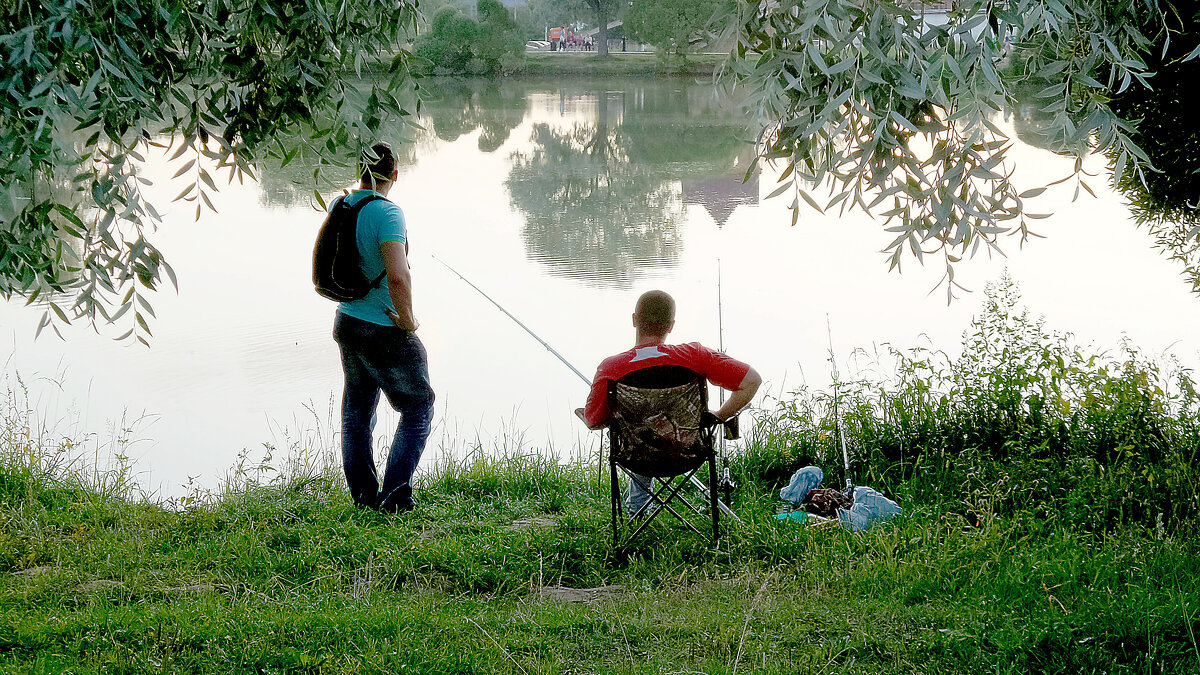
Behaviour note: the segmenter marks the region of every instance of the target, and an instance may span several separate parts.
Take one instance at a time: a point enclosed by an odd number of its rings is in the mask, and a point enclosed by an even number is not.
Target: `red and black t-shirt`
[[[595,428],[607,424],[611,416],[607,396],[608,381],[619,379],[631,372],[647,367],[663,365],[674,365],[686,367],[704,376],[709,382],[728,390],[736,390],[744,379],[751,366],[715,350],[710,349],[696,342],[678,345],[658,344],[637,347],[605,359],[598,367],[584,411],[585,420],[589,427]]]

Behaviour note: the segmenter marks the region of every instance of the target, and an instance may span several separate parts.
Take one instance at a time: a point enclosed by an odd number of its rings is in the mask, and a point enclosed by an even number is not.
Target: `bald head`
[[[660,290],[652,290],[641,295],[636,303],[633,319],[634,327],[642,334],[664,336],[672,330],[675,314],[675,302],[669,294]]]

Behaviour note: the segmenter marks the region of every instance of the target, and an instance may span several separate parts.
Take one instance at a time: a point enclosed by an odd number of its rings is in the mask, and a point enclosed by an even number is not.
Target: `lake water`
[[[586,398],[585,384],[541,345],[432,257],[455,267],[590,377],[599,359],[632,345],[632,302],[645,290],[662,287],[679,300],[674,340],[703,341],[755,365],[766,378],[766,396],[778,396],[799,386],[826,387],[830,380],[826,316],[842,373],[853,370],[852,349],[930,344],[952,353],[982,299],[982,287],[1009,269],[1032,312],[1045,314],[1049,327],[1101,348],[1116,348],[1123,336],[1152,355],[1169,350],[1190,366],[1200,362],[1200,304],[1173,265],[1152,249],[1149,236],[1131,225],[1126,207],[1097,179],[1097,197],[1071,202],[1069,186],[1049,191],[1038,209],[1056,212],[1024,248],[1007,239],[1006,258],[978,258],[961,264],[958,280],[976,291],[947,304],[939,268],[905,260],[903,274],[889,273],[881,249],[891,238],[869,216],[808,213],[792,228],[784,199],[762,201],[775,185],[771,167],[743,182],[751,152],[745,114],[703,83],[647,80],[483,83],[452,86],[424,107],[424,131],[413,132],[392,197],[405,211],[410,233],[417,314],[438,399],[436,426],[426,458],[516,450],[564,455],[595,452],[600,434],[586,431],[570,412]],[[335,306],[310,290],[310,250],[321,216],[310,203],[309,170],[291,166],[287,171],[264,171],[262,183],[224,187],[198,224],[186,204],[171,204],[156,240],[178,273],[181,290],[158,293],[152,348],[118,342],[82,327],[33,339],[40,311],[15,301],[0,306],[0,353],[8,388],[20,378],[46,425],[63,434],[93,433],[85,447],[103,464],[114,451],[132,458],[139,483],[161,497],[182,494],[186,484],[215,487],[244,451],[256,460],[272,445],[276,456],[304,448],[333,450],[342,373],[330,331]],[[1065,175],[1071,163],[1031,145],[1020,144],[1011,152],[1021,187],[1044,184]],[[180,191],[161,158],[151,158],[145,170],[162,205]],[[386,414],[377,430],[382,445],[395,418]]]

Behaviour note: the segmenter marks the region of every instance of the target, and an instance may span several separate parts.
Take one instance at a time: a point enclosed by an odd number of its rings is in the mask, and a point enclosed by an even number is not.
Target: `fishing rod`
[[[447,263],[436,256],[432,255],[434,259],[489,301],[511,319],[548,350],[590,387],[592,382],[563,356],[495,300]],[[740,520],[727,505],[718,499],[717,504],[720,510],[726,515],[732,518],[740,524]],[[693,475],[689,477],[691,483],[701,490],[705,497],[709,495],[708,489]]]
[[[723,339],[723,312],[722,295],[721,272],[721,261],[718,257],[717,282],[718,308],[718,350],[724,354]],[[724,388],[720,388],[719,398],[722,405],[725,403],[725,392]],[[725,457],[725,439],[723,435],[721,441],[722,455],[723,461]]]
[[[833,405],[835,432],[839,440],[843,456],[846,488],[846,495],[853,501],[854,486],[851,479],[850,464],[847,447],[843,430],[843,426],[840,422],[839,407],[839,375],[834,355],[830,319],[827,313],[827,334],[829,342],[829,357],[832,367],[834,398]]]
[[[575,367],[545,341],[507,310],[473,283],[449,265],[435,255],[432,258],[441,264],[489,301],[541,344],[590,386],[592,381]]]
[[[727,453],[726,443],[728,436],[725,432],[720,435],[720,446],[723,471],[719,486],[723,493],[726,502],[731,501],[732,492],[736,485],[731,476]],[[723,337],[723,313],[722,290],[721,261],[718,257],[717,282],[718,308],[718,350],[724,354]],[[719,387],[719,400],[722,407],[725,403],[726,393],[724,387]]]

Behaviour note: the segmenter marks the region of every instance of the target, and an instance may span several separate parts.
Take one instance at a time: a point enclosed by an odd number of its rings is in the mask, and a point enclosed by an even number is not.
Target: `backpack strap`
[[[349,215],[353,216],[356,228],[359,216],[362,209],[368,204],[375,201],[380,200],[388,201],[387,198],[377,193],[372,193],[351,205],[346,204],[345,200],[349,195],[347,194],[339,197],[339,203],[334,206],[334,208],[342,207],[351,210]],[[374,279],[370,286],[371,289],[378,288],[386,276],[386,269]]]

